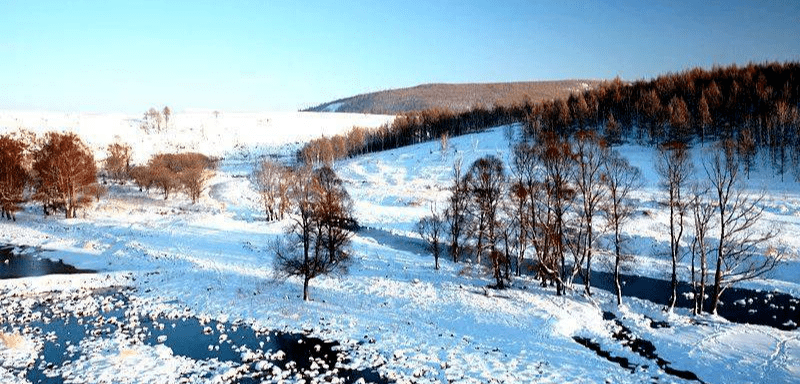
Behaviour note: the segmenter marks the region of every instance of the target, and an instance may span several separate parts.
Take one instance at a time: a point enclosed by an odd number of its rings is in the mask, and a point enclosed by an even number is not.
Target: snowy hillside
[[[317,137],[325,135],[330,136],[345,132],[355,126],[364,127],[376,127],[392,122],[395,116],[355,114],[330,114],[307,112],[233,113],[213,111],[192,111],[173,114],[163,132],[147,133],[140,129],[142,115],[104,114],[76,114],[36,112],[0,111],[0,132],[22,128],[41,133],[51,130],[68,130],[76,133],[93,148],[97,159],[103,159],[107,145],[116,141],[128,142],[133,148],[134,162],[145,162],[154,152],[195,151],[217,157],[247,155],[254,151],[273,153],[278,150],[296,149],[300,144]]]
[[[247,177],[258,156],[325,134],[333,134],[354,126],[377,126],[392,119],[386,116],[323,114],[218,115],[207,113],[176,115],[171,133],[160,136],[143,135],[132,118],[121,116],[49,115],[0,112],[0,127],[40,130],[63,127],[77,132],[98,149],[118,138],[133,145],[136,159],[145,159],[152,153],[184,148],[225,157],[199,204],[192,204],[184,195],[164,202],[157,193],[147,194],[130,185],[111,187],[110,193],[78,219],[44,218],[33,204],[14,221],[0,224],[0,243],[43,248],[44,256],[101,272],[94,275],[59,275],[0,280],[0,324],[18,317],[37,317],[36,296],[53,290],[70,299],[63,309],[77,312],[97,309],[89,288],[130,286],[130,314],[191,316],[249,324],[256,328],[293,331],[340,342],[351,358],[350,368],[375,368],[383,377],[405,383],[566,382],[606,383],[687,382],[687,371],[706,383],[795,382],[800,375],[800,331],[785,331],[765,326],[737,324],[715,316],[692,317],[686,308],[664,313],[659,305],[631,297],[618,309],[612,294],[598,289],[593,297],[585,297],[579,288],[562,297],[527,276],[515,280],[512,288],[501,292],[484,288],[492,282],[480,267],[443,261],[442,270],[434,271],[432,257],[423,253],[413,226],[436,203],[442,208],[453,162],[460,157],[465,168],[476,158],[490,153],[508,162],[509,146],[502,128],[452,139],[444,152],[437,141],[351,159],[334,165],[354,200],[358,221],[368,229],[353,238],[354,263],[347,275],[315,278],[311,283],[311,303],[300,300],[302,281],[273,279],[270,242],[282,235],[285,223],[265,223],[256,192]],[[163,345],[149,346],[118,331],[108,337],[93,337],[74,347],[83,357],[53,372],[67,379],[90,378],[120,382],[174,382],[181,374],[196,382],[226,381],[238,367],[185,359]],[[660,198],[649,148],[627,146],[619,150],[644,172],[647,184],[638,194],[640,215],[626,227],[635,261],[626,267],[635,274],[663,278],[666,274],[664,211],[656,202]],[[800,186],[793,182],[776,183],[767,170],[759,170],[749,179],[753,187],[769,187],[767,226],[780,225],[782,241],[792,250],[791,259],[770,276],[751,285],[800,296]],[[18,373],[40,353],[44,336],[17,328],[0,334],[0,379],[4,382],[26,382]],[[655,347],[654,356],[645,357],[619,340],[626,333]],[[628,366],[603,358],[577,340],[589,340],[613,356],[626,359]],[[275,376],[299,382],[299,376]]]

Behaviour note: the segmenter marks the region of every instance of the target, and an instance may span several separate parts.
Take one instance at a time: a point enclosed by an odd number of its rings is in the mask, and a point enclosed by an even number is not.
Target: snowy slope
[[[257,197],[247,178],[237,177],[251,169],[256,156],[227,156],[200,202],[194,206],[183,195],[165,202],[156,194],[148,195],[131,186],[115,186],[105,198],[77,219],[43,218],[33,206],[21,214],[15,223],[1,223],[0,243],[37,246],[48,249],[47,255],[79,267],[101,269],[99,276],[51,276],[0,281],[0,299],[11,299],[34,291],[78,290],[85,286],[129,285],[135,287],[133,304],[141,312],[154,313],[189,310],[194,314],[220,319],[242,319],[259,327],[310,332],[323,338],[337,340],[354,350],[353,366],[375,366],[384,376],[403,382],[606,382],[683,381],[623,346],[611,336],[619,327],[604,317],[603,311],[613,312],[633,333],[654,343],[658,355],[675,369],[691,371],[705,382],[794,382],[800,374],[800,332],[733,323],[706,315],[701,326],[683,309],[665,315],[656,304],[630,298],[625,306],[617,309],[611,294],[600,290],[590,299],[574,291],[563,297],[527,278],[518,279],[511,290],[487,291],[487,274],[478,267],[444,261],[441,271],[433,271],[433,261],[415,245],[414,222],[427,213],[432,202],[443,204],[453,161],[460,157],[465,168],[477,157],[492,153],[507,162],[508,145],[502,128],[483,133],[451,139],[449,148],[443,152],[438,141],[342,161],[335,166],[354,199],[360,224],[377,229],[353,239],[355,261],[348,275],[313,279],[309,304],[299,300],[302,282],[274,280],[269,242],[282,234],[284,223],[262,222]],[[133,148],[137,155],[166,150],[185,142],[223,154],[260,154],[272,148],[313,137],[319,127],[271,135],[256,130],[258,118],[250,117],[218,124],[211,115],[174,123],[185,128],[179,142],[152,140],[131,128],[126,135],[123,125],[114,135],[147,148]],[[117,339],[101,345],[85,344],[95,363],[72,367],[71,377],[103,377],[112,366],[127,375],[130,382],[169,382],[169,377],[155,377],[118,366],[128,364],[114,359],[123,350],[137,350],[137,359],[128,363],[151,366],[168,352],[160,348],[127,345],[131,341]],[[663,225],[642,217],[628,226],[630,235],[650,239],[634,245],[638,273],[659,276],[664,258],[654,247],[666,237]],[[784,183],[769,197],[771,223],[783,223],[782,239],[798,250],[800,200],[795,183]],[[328,114],[318,120],[300,114],[288,119],[287,127],[310,127],[310,118],[329,132],[355,125],[380,124],[388,118],[359,115],[347,119]],[[631,146],[622,151],[648,175],[648,185],[639,195],[643,206],[660,218],[649,149]],[[799,280],[796,260],[761,284],[797,293]],[[98,117],[95,124],[64,125],[81,131],[93,145],[101,147],[113,138],[99,121],[120,121]],[[623,356],[639,367],[632,371],[607,360],[574,341],[576,336],[592,339],[615,356]],[[0,342],[0,356],[12,356],[23,364],[35,350],[35,340],[21,340],[17,349]],[[671,328],[652,328],[650,319],[670,322]]]
[[[0,132],[16,130],[22,128],[38,133],[43,133],[50,130],[75,132],[93,148],[97,159],[105,158],[107,145],[119,140],[133,146],[134,161],[138,163],[145,162],[155,152],[194,151],[217,157],[236,155],[244,156],[266,152],[273,153],[279,150],[296,149],[300,144],[317,137],[325,135],[330,136],[345,132],[355,126],[364,127],[376,127],[392,122],[395,116],[355,114],[332,114],[304,112],[231,113],[211,111],[194,111],[173,113],[168,125],[162,132],[148,134],[140,129],[142,116],[135,116],[119,114],[78,114],[16,111],[0,111]]]

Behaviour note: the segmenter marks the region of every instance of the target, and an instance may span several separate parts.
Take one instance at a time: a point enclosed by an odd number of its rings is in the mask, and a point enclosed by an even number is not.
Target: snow
[[[798,331],[784,331],[762,326],[735,324],[714,316],[702,316],[697,320],[684,308],[666,314],[654,303],[631,298],[619,309],[612,294],[598,289],[590,299],[577,289],[562,297],[526,277],[516,279],[511,290],[495,291],[484,288],[492,282],[482,267],[443,260],[440,271],[433,270],[433,259],[415,244],[414,224],[435,205],[443,208],[453,162],[460,158],[464,168],[483,155],[496,155],[508,164],[509,147],[502,128],[450,139],[447,150],[432,142],[337,162],[335,167],[355,201],[356,215],[362,225],[376,229],[353,237],[353,263],[349,274],[316,278],[311,283],[311,303],[300,300],[302,281],[275,279],[269,243],[283,234],[285,223],[265,223],[257,196],[246,176],[260,157],[277,151],[287,153],[308,139],[345,130],[355,125],[376,126],[392,120],[386,116],[335,114],[243,114],[198,112],[176,113],[167,134],[144,134],[132,117],[117,115],[81,115],[9,112],[0,112],[0,126],[12,130],[22,126],[40,132],[50,129],[68,129],[79,133],[97,152],[118,138],[133,145],[136,158],[142,161],[152,153],[183,148],[222,157],[220,168],[197,205],[181,194],[167,201],[129,185],[111,187],[107,196],[73,220],[43,216],[31,205],[13,222],[1,223],[0,243],[43,248],[46,256],[77,266],[101,271],[92,275],[56,275],[0,281],[0,300],[23,309],[25,296],[48,291],[87,296],[92,288],[132,286],[130,312],[143,314],[190,314],[205,319],[246,321],[255,328],[293,331],[340,342],[356,368],[375,367],[384,377],[403,382],[604,382],[683,381],[613,340],[613,324],[603,319],[603,311],[613,312],[635,335],[653,342],[659,355],[677,369],[690,371],[706,382],[794,382],[800,375],[800,340]],[[178,357],[165,345],[144,346],[118,334],[111,338],[88,339],[79,346],[82,356],[61,371],[63,376],[99,382],[125,376],[125,382],[173,383],[181,373],[208,382],[236,375],[227,364]],[[640,213],[625,229],[635,261],[628,269],[647,276],[664,277],[666,267],[664,212],[656,202],[660,197],[649,148],[627,145],[619,149],[645,175],[646,185],[637,195]],[[800,293],[800,263],[795,251],[800,248],[800,189],[794,181],[777,182],[768,171],[760,170],[751,175],[750,185],[770,187],[764,226],[781,225],[780,239],[794,253],[776,272],[752,285],[796,294]],[[2,364],[22,368],[35,356],[40,341],[29,335],[0,345]],[[615,356],[624,356],[639,367],[633,372],[597,355],[573,340],[575,336],[591,338]],[[103,303],[88,299],[71,300],[65,311],[89,311]],[[2,367],[0,381],[22,381]],[[649,318],[670,323],[670,328],[651,328]],[[258,370],[277,369],[261,361]],[[225,332],[206,328],[223,339]],[[680,273],[688,275],[685,261]],[[704,148],[696,147],[699,159]]]

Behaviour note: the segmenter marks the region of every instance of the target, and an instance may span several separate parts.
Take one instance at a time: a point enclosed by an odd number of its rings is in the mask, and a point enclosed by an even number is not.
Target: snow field
[[[351,354],[353,368],[376,367],[383,376],[402,382],[605,382],[682,381],[623,347],[612,338],[613,325],[603,319],[603,311],[612,311],[637,335],[655,343],[659,356],[671,362],[674,368],[691,371],[707,382],[793,382],[798,376],[800,349],[798,332],[731,323],[713,316],[700,317],[701,325],[684,309],[666,315],[658,305],[631,298],[618,310],[610,293],[597,289],[592,299],[581,296],[579,288],[562,298],[528,278],[516,279],[511,290],[488,291],[489,275],[477,267],[442,259],[442,270],[434,271],[432,257],[404,244],[418,238],[413,225],[436,203],[442,210],[454,160],[461,157],[464,169],[481,156],[492,154],[509,164],[510,149],[501,129],[451,139],[445,154],[437,141],[338,162],[335,168],[354,200],[360,225],[381,229],[380,236],[356,235],[353,240],[354,261],[347,275],[315,278],[311,283],[312,303],[300,300],[302,281],[274,279],[269,243],[282,234],[285,223],[264,223],[257,196],[246,177],[259,156],[295,141],[281,137],[248,138],[255,123],[243,124],[223,114],[226,124],[216,124],[208,113],[196,121],[207,129],[205,136],[219,139],[212,154],[225,156],[201,201],[194,206],[181,194],[164,201],[155,193],[145,194],[130,185],[116,187],[81,219],[42,218],[34,206],[20,214],[16,223],[1,223],[0,242],[46,248],[46,255],[82,268],[100,269],[101,274],[84,276],[50,276],[0,281],[2,300],[18,301],[31,292],[66,291],[88,287],[133,286],[133,311],[148,313],[174,313],[188,307],[194,315],[220,320],[241,319],[258,328],[309,332],[318,337],[339,341]],[[135,346],[118,337],[80,344],[85,356],[68,373],[100,380],[112,379],[115,371],[131,382],[170,382],[170,375],[150,375],[159,360],[181,372],[209,373],[210,367],[171,354],[164,346]],[[629,269],[645,276],[663,277],[666,264],[664,214],[658,203],[650,149],[629,145],[619,150],[644,172],[647,184],[636,196],[641,200],[640,213],[626,228],[629,252],[636,258]],[[793,250],[799,235],[800,199],[796,182],[776,183],[769,199],[770,213],[763,225],[783,225],[782,239]],[[207,148],[195,129],[166,142],[152,141],[136,129],[125,131],[92,139],[91,145],[101,147],[116,134],[133,145],[136,156],[184,145],[195,150]],[[753,284],[798,293],[798,262],[796,258],[767,279]],[[625,356],[641,367],[632,373],[572,341],[574,336],[590,337],[615,356]],[[0,343],[0,356],[22,354],[9,360],[22,364],[36,349],[21,351]],[[648,318],[669,322],[670,328],[651,329]],[[83,118],[87,140],[103,124],[85,123]],[[153,369],[136,372],[118,368],[132,363]],[[345,121],[340,115],[319,115],[322,120]],[[769,178],[757,175],[750,179],[755,186]],[[175,116],[176,127],[185,117]]]

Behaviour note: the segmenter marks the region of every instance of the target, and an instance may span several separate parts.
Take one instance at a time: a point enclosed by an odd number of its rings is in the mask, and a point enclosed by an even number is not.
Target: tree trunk
[[[676,268],[677,260],[677,248],[678,246],[675,234],[675,216],[674,207],[675,203],[674,199],[674,195],[671,191],[670,196],[670,235],[671,247],[670,249],[672,262],[671,285],[671,293],[668,305],[668,309],[671,311],[675,306],[677,298],[677,272]]]
[[[587,262],[587,269],[585,275],[585,291],[588,296],[591,296],[591,287],[590,283],[591,277],[591,268],[592,252],[591,248],[592,238],[592,231],[591,222],[589,222],[587,228],[587,242],[586,246]]]
[[[707,272],[706,255],[705,250],[701,250],[701,258],[700,265],[701,263],[700,272],[701,274],[700,279],[700,287],[699,294],[700,296],[698,304],[698,313],[702,313],[704,309],[705,294],[706,276]]]
[[[726,238],[725,227],[725,209],[724,205],[720,205],[719,209],[720,213],[720,231],[719,242],[717,252],[717,257],[714,283],[712,299],[710,312],[713,314],[717,314],[717,309],[721,293],[722,275],[722,266],[724,259],[724,246]]]
[[[617,300],[617,304],[620,305],[622,304],[622,293],[620,281],[620,264],[621,260],[620,243],[619,225],[615,223],[615,258],[614,277],[614,281],[616,290]]]
[[[304,278],[303,291],[303,299],[304,301],[308,301],[310,300],[309,293],[309,286],[310,278],[307,274]]]

